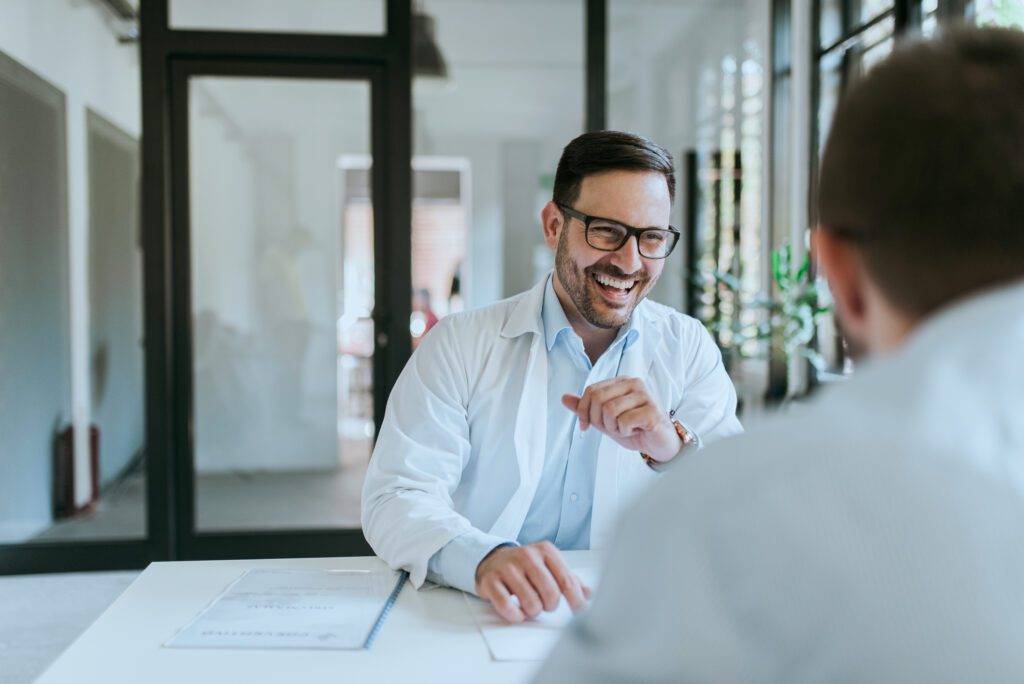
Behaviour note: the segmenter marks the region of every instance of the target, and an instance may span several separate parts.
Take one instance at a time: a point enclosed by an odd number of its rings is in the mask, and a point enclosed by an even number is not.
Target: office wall
[[[141,455],[145,442],[145,406],[143,338],[143,289],[139,194],[140,149],[137,140],[91,109],[88,113],[89,215],[89,321],[90,409],[92,421],[100,431],[100,480],[102,485],[117,477]]]
[[[68,317],[66,175],[64,156],[65,99],[58,90],[9,58],[0,54],[0,437],[0,481],[4,484],[0,505],[0,542],[32,534],[49,520],[50,455],[54,430],[70,418],[69,328]]]
[[[0,50],[65,93],[66,112],[60,164],[66,164],[67,185],[64,199],[68,210],[63,249],[54,244],[43,260],[59,260],[62,279],[58,281],[65,290],[68,307],[62,340],[51,343],[67,345],[49,371],[70,376],[71,397],[65,410],[61,411],[63,422],[72,419],[83,429],[91,420],[88,288],[89,215],[86,113],[90,107],[133,137],[139,137],[139,69],[136,47],[117,44],[118,26],[98,4],[73,0],[4,0],[0,5]],[[11,473],[0,475],[5,486],[0,511],[0,521],[19,519],[19,531],[12,536],[27,536],[50,522],[50,439],[52,424],[43,436],[38,426],[21,423],[8,428],[16,432],[32,430],[32,439],[17,440],[6,430],[0,463],[15,464],[14,458],[26,460]],[[78,493],[88,496],[88,470],[80,461]],[[87,457],[86,430],[79,429],[76,450],[80,458]],[[32,395],[4,396],[3,401],[19,404],[32,401]],[[47,336],[37,334],[29,341],[36,345],[48,345]],[[4,240],[3,248],[9,255],[17,244]],[[28,135],[26,130],[11,131],[12,137]]]

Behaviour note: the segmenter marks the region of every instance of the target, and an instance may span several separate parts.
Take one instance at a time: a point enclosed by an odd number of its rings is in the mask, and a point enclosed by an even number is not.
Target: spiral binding
[[[395,587],[389,597],[369,634],[364,644],[363,649],[369,649],[380,631],[385,620],[409,576],[408,571],[402,571],[399,576],[398,580]]]

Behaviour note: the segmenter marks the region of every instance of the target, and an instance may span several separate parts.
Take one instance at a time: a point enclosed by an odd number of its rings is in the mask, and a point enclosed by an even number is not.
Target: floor
[[[137,576],[139,572],[102,572],[0,577],[0,684],[28,684],[36,679],[128,586]]]
[[[349,528],[360,526],[360,494],[366,468],[365,463],[327,471],[271,472],[265,471],[204,474],[197,477],[196,504],[198,529],[202,531]],[[145,478],[140,474],[127,478],[105,492],[94,512],[57,523],[31,540],[39,542],[62,540],[130,539],[143,537],[145,533],[144,503],[145,499]]]
[[[0,577],[0,684],[27,684],[33,680],[96,619],[138,575],[136,571]],[[197,484],[198,522],[201,530],[223,530],[344,527],[358,527],[360,493],[366,466],[353,465],[330,471],[306,472],[240,472],[200,475]],[[105,492],[98,508],[89,515],[57,523],[32,541],[103,539],[141,537],[144,532],[145,477],[129,476]]]

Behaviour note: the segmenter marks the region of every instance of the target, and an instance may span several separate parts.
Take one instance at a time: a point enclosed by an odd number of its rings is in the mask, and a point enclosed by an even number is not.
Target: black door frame
[[[170,152],[161,165],[170,178],[163,199],[169,202],[170,213],[160,245],[169,247],[169,255],[160,261],[171,272],[163,279],[171,288],[158,299],[170,306],[169,352],[155,376],[157,387],[168,381],[170,397],[152,397],[154,407],[169,399],[169,439],[159,446],[165,449],[174,488],[173,521],[169,521],[167,556],[180,559],[346,555],[362,555],[372,553],[360,529],[246,531],[201,533],[195,527],[192,359],[192,345],[188,113],[188,78],[200,75],[361,80],[371,83],[371,136],[375,261],[388,267],[375,269],[374,418],[379,426],[388,394],[411,351],[411,340],[404,330],[411,311],[411,244],[410,240],[411,204],[411,6],[409,0],[388,0],[387,33],[383,36],[320,36],[165,30],[166,42],[160,62],[167,80],[161,114],[169,118],[159,129],[170,137],[161,150]]]

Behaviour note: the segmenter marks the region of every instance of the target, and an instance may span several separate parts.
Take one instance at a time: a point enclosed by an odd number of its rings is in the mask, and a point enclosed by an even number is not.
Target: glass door
[[[174,248],[175,331],[183,338],[176,345],[176,423],[184,428],[176,452],[178,480],[178,548],[181,558],[368,553],[360,528],[360,493],[376,430],[376,355],[389,341],[373,318],[388,308],[377,304],[375,246],[380,240],[374,214],[379,202],[381,164],[375,165],[374,107],[381,72],[373,67],[265,62],[224,63],[179,60],[174,63],[172,83],[172,181]],[[363,173],[352,173],[353,159],[363,160]]]

